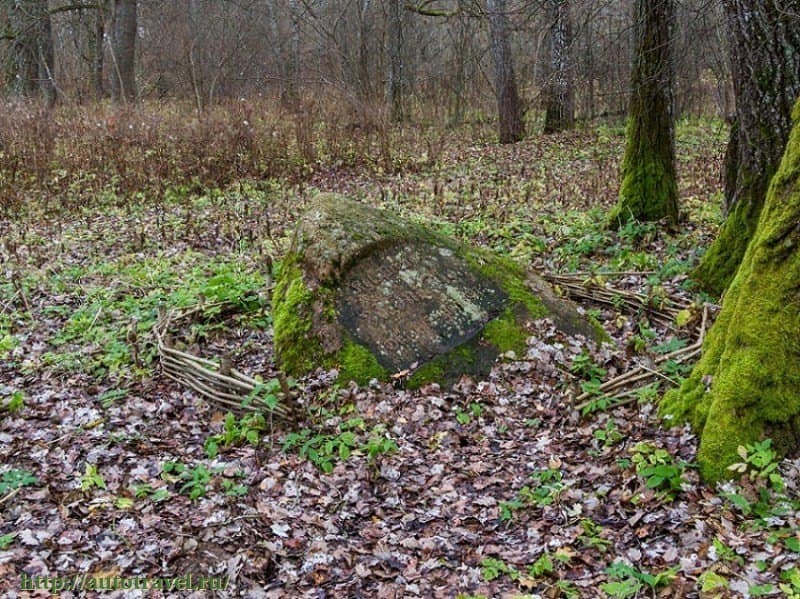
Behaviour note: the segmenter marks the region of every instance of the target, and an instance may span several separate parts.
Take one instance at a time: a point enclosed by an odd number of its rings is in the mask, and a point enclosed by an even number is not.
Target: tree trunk
[[[105,31],[106,3],[100,0],[97,4],[95,18],[94,29],[91,35],[90,42],[91,65],[92,71],[92,86],[94,90],[95,100],[102,100],[105,96],[105,89],[103,77],[104,63],[104,43]]]
[[[570,48],[572,41],[572,31],[569,0],[548,0],[547,6],[549,14],[550,26],[549,44],[550,50],[549,80],[546,91],[544,133],[552,133],[572,129],[574,125],[574,86]]]
[[[666,395],[661,406],[662,412],[677,419],[688,419],[700,434],[698,461],[702,476],[711,483],[731,476],[726,466],[741,461],[736,452],[739,446],[770,438],[781,453],[797,453],[800,448],[800,322],[797,291],[800,286],[800,133],[800,100],[794,107],[795,124],[782,160],[770,186],[756,230],[724,299],[722,310],[704,343],[703,356],[682,386]]]
[[[519,96],[510,45],[510,35],[505,0],[487,0],[487,9],[489,20],[491,42],[495,74],[495,91],[498,107],[499,131],[499,140],[501,144],[518,142],[525,136],[522,104]]]
[[[724,291],[734,276],[756,227],[770,181],[778,166],[791,126],[791,108],[800,91],[800,0],[725,0],[725,7],[727,15],[731,65],[736,106],[736,129],[732,130],[729,153],[735,155],[736,173],[735,188],[726,200],[727,217],[718,237],[704,256],[693,275],[705,290],[718,294]]]
[[[404,9],[401,0],[389,0],[389,69],[387,85],[387,102],[389,106],[392,121],[399,122],[405,119],[404,103],[405,81],[405,42],[402,17]]]
[[[135,103],[137,96],[135,73],[136,39],[137,35],[137,0],[116,0],[114,6],[113,33],[113,66],[111,79],[112,97],[116,103]]]
[[[300,9],[298,0],[289,0],[290,32],[288,43],[288,51],[284,63],[284,79],[281,91],[281,101],[284,106],[293,110],[299,110],[300,66]]]
[[[622,181],[618,203],[611,213],[609,222],[613,227],[631,220],[650,221],[666,219],[671,226],[677,225],[678,213],[673,112],[673,89],[674,71],[671,48],[674,17],[674,0],[637,0],[636,47],[632,76],[632,90],[626,138],[626,149],[622,166]]]
[[[18,95],[25,97],[33,97],[40,91],[49,105],[55,102],[55,85],[53,80],[54,58],[52,34],[47,0],[34,0],[26,3],[18,2],[10,3],[7,7],[7,16],[12,38],[11,45],[12,57],[8,76],[11,89]]]
[[[464,117],[464,99],[467,69],[467,61],[469,57],[469,37],[470,29],[467,17],[463,14],[465,0],[457,0],[457,12],[453,26],[455,30],[452,35],[454,41],[453,50],[453,76],[449,92],[448,115],[448,126],[453,127],[461,125]]]
[[[37,29],[37,61],[39,84],[42,94],[48,107],[53,107],[57,99],[57,93],[54,76],[55,62],[51,19],[47,0],[37,0],[35,4]]]

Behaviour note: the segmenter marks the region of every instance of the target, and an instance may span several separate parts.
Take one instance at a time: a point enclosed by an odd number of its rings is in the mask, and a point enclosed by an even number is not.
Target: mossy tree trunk
[[[636,49],[631,82],[632,87],[619,201],[610,214],[609,222],[612,227],[631,220],[652,221],[664,219],[672,226],[678,222],[678,209],[675,158],[673,99],[674,69],[671,50],[674,15],[674,0],[637,0]]]
[[[794,108],[795,125],[778,170],[771,183],[758,225],[735,277],[726,293],[721,312],[704,343],[703,356],[682,386],[666,395],[661,406],[662,413],[678,419],[688,419],[700,434],[698,461],[702,476],[711,483],[728,477],[727,466],[740,460],[737,455],[737,447],[769,437],[783,453],[797,453],[800,448],[800,297],[800,135],[800,100]]]
[[[727,184],[725,203],[727,217],[718,237],[701,260],[693,275],[705,290],[719,295],[724,291],[734,276],[756,228],[770,180],[777,168],[791,128],[791,108],[800,91],[800,0],[779,0],[767,2],[760,0],[725,0],[736,111],[736,118],[731,132],[725,178],[735,177],[733,185]]]
[[[498,107],[499,131],[499,140],[501,144],[517,142],[523,139],[525,132],[523,107],[519,96],[510,43],[510,30],[506,8],[506,0],[487,0],[487,11],[489,20],[492,51],[495,75],[495,91]]]
[[[575,112],[574,85],[570,48],[572,41],[572,28],[569,0],[548,0],[547,4],[548,16],[550,22],[549,41],[550,52],[549,79],[546,91],[544,133],[552,133],[572,129],[575,123],[574,110]]]

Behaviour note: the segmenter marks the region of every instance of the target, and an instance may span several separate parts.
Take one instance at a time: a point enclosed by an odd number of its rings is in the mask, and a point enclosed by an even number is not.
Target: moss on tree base
[[[728,466],[738,461],[737,447],[769,437],[783,454],[797,453],[800,448],[800,272],[800,119],[800,101],[795,107],[795,125],[779,169],[772,181],[756,231],[739,268],[725,296],[721,313],[705,341],[703,356],[683,385],[665,395],[660,409],[663,415],[679,420],[688,420],[701,436],[698,460],[702,477],[710,483],[729,478]]]
[[[719,296],[727,289],[734,277],[757,227],[764,197],[744,197],[739,199],[726,219],[718,236],[705,253],[691,275],[701,289],[709,293]]]

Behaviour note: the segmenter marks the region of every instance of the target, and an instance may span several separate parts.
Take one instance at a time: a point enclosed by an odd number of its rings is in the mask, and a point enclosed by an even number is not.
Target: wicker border
[[[216,308],[229,313],[235,312],[237,307],[234,302],[217,302],[179,310],[160,308],[158,318],[154,328],[162,372],[165,376],[205,397],[210,403],[223,410],[241,414],[248,412],[269,413],[278,420],[289,422],[295,419],[299,392],[290,390],[287,380],[282,374],[278,375],[282,390],[278,394],[279,403],[272,408],[262,398],[253,395],[254,390],[262,383],[231,367],[229,360],[224,357],[219,365],[215,362],[174,348],[170,329],[174,325],[202,315],[210,308]]]

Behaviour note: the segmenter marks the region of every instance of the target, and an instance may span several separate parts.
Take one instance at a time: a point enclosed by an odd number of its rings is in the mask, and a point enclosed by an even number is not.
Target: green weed
[[[638,476],[644,480],[646,488],[658,491],[661,496],[669,501],[674,499],[684,481],[683,476],[688,465],[681,461],[677,461],[665,450],[657,447],[649,442],[641,442],[631,449],[631,458]]]
[[[4,495],[19,488],[39,484],[40,480],[30,472],[23,469],[13,469],[5,472],[0,477],[0,495]]]
[[[498,578],[503,575],[507,575],[512,580],[517,580],[519,577],[519,572],[514,567],[507,564],[502,559],[492,558],[484,558],[481,562],[481,573],[484,580],[489,582]]]
[[[641,571],[627,564],[618,561],[609,566],[605,571],[611,581],[603,584],[599,587],[611,597],[622,599],[635,596],[646,585],[654,594],[658,589],[668,586],[674,579],[680,567],[675,566],[657,574],[652,574],[645,571]]]
[[[93,488],[106,489],[106,483],[103,476],[99,472],[97,466],[89,463],[86,463],[84,473],[81,477],[81,490],[86,491],[93,489]]]

